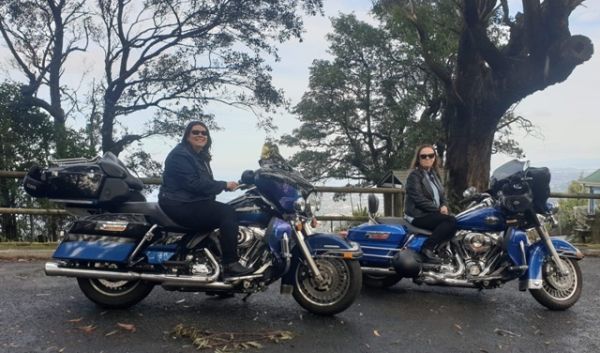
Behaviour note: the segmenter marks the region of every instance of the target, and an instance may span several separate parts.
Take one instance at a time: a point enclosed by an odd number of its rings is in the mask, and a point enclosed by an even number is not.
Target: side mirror
[[[547,202],[546,204],[546,208],[550,214],[554,215],[558,213],[559,211],[559,206],[557,203],[551,202]]]
[[[379,205],[379,201],[377,197],[373,194],[369,194],[368,199],[368,210],[369,214],[373,215],[377,213]]]
[[[247,170],[243,172],[241,178],[241,183],[243,184],[252,185],[254,184],[255,174],[253,170]]]
[[[473,186],[470,186],[464,191],[462,195],[464,199],[465,199],[469,198],[473,196],[477,193],[477,189]]]

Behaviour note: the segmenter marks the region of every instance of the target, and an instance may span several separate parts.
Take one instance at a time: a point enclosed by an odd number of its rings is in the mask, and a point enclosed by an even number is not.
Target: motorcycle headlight
[[[304,200],[305,199],[301,197],[297,199],[294,202],[294,208],[296,212],[304,212],[306,208],[306,201]]]
[[[321,199],[319,194],[313,192],[308,196],[307,201],[306,201],[309,206],[311,211],[315,212],[320,210],[321,204]]]

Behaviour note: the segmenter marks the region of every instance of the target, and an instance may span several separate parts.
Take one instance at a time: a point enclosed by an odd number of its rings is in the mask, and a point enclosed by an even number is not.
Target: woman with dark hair
[[[424,242],[421,252],[429,263],[442,263],[435,251],[439,245],[451,239],[456,231],[456,218],[448,214],[448,209],[443,187],[440,181],[437,159],[437,155],[432,145],[423,145],[418,147],[411,166],[413,169],[406,181],[405,216],[414,226],[432,231],[432,235]]]
[[[234,209],[229,205],[215,201],[216,195],[225,190],[231,191],[238,187],[238,183],[233,181],[215,181],[210,166],[211,156],[210,152],[212,141],[208,128],[203,122],[193,121],[187,125],[181,142],[170,152],[165,161],[165,168],[159,194],[159,205],[171,219],[182,226],[200,231],[209,231],[220,228],[220,242],[225,277],[233,277],[247,274],[253,271],[239,263],[236,249],[237,245],[238,223]]]

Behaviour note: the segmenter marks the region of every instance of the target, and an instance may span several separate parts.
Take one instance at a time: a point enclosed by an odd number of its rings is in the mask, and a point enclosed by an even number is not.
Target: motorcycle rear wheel
[[[388,288],[396,284],[401,281],[403,277],[399,275],[395,274],[391,275],[379,275],[368,273],[363,273],[363,282],[366,287],[373,288]]]
[[[110,309],[122,309],[130,307],[136,304],[145,298],[152,290],[154,286],[153,284],[139,280],[127,281],[116,281],[103,279],[85,278],[77,278],[78,284],[85,296],[100,307]]]
[[[548,257],[544,263],[542,269],[542,288],[538,289],[530,289],[530,292],[537,301],[551,310],[563,310],[567,309],[576,303],[581,296],[582,286],[582,274],[578,263],[575,259],[561,257],[561,261],[567,268],[569,273],[565,276],[558,275],[558,269],[552,258]]]
[[[349,307],[354,301],[360,292],[362,281],[361,270],[358,261],[354,260],[345,260],[334,258],[317,258],[315,261],[320,272],[323,277],[322,281],[316,281],[305,264],[301,263],[297,266],[295,274],[295,283],[293,291],[293,295],[295,299],[302,307],[311,312],[320,315],[333,315],[343,311]]]

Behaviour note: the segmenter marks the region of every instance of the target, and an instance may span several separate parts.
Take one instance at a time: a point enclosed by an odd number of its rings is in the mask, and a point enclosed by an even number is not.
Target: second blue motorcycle
[[[360,244],[364,255],[360,260],[365,285],[373,287],[390,287],[404,278],[410,278],[418,284],[438,285],[484,289],[499,287],[509,281],[518,280],[520,291],[528,290],[538,302],[552,310],[564,310],[575,304],[581,295],[582,285],[582,274],[578,263],[583,257],[581,252],[561,237],[551,237],[546,227],[548,223],[554,222],[555,208],[548,204],[550,175],[548,168],[529,168],[528,163],[515,160],[505,164],[493,172],[489,193],[478,193],[471,188],[464,193],[465,200],[471,203],[464,211],[457,215],[458,230],[453,239],[437,250],[446,260],[441,264],[428,264],[420,254],[421,247],[431,232],[413,226],[402,217],[374,217],[379,203],[372,194],[369,198],[370,221],[349,230],[348,239]],[[531,242],[527,232],[537,234],[537,239]]]

